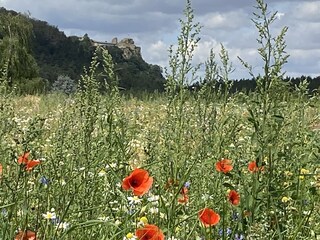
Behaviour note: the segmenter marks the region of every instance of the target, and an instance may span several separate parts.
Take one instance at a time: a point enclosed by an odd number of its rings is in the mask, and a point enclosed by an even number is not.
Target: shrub
[[[57,79],[53,84],[52,87],[52,91],[56,92],[60,92],[69,95],[75,92],[77,88],[77,86],[76,81],[75,81],[68,76],[63,75],[59,75]]]

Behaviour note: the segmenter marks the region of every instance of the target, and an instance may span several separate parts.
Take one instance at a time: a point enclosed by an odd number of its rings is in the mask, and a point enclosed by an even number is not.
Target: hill
[[[140,47],[136,46],[133,39],[124,39],[119,41],[115,38],[112,43],[98,42],[91,39],[87,34],[81,37],[77,36],[67,36],[55,26],[53,26],[48,23],[13,11],[9,11],[0,7],[0,15],[10,15],[14,16],[21,15],[32,27],[32,33],[30,39],[30,46],[31,54],[35,59],[39,69],[38,73],[41,78],[48,82],[50,88],[59,75],[65,75],[76,81],[79,79],[83,71],[83,67],[89,66],[93,53],[97,46],[102,46],[108,49],[113,58],[115,65],[115,69],[119,78],[119,87],[126,90],[141,90],[152,91],[157,90],[162,91],[165,81],[160,66],[149,64],[145,62],[141,55],[141,51]],[[4,37],[0,35],[0,41]]]

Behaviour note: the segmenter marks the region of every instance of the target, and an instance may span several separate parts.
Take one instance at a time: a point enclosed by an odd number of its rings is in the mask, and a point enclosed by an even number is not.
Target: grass
[[[288,95],[288,99],[280,103],[282,117],[267,116],[274,131],[268,131],[263,138],[269,138],[261,164],[265,170],[254,173],[248,172],[248,164],[259,156],[261,147],[247,107],[253,97],[239,94],[229,98],[225,107],[218,98],[207,104],[190,96],[185,103],[182,117],[178,119],[170,113],[168,103],[164,98],[145,101],[133,99],[125,100],[120,99],[111,116],[107,112],[108,99],[102,96],[90,136],[90,142],[85,141],[84,137],[87,130],[78,108],[77,99],[54,95],[37,97],[31,96],[13,98],[10,127],[2,128],[1,161],[3,168],[1,176],[1,239],[13,239],[17,230],[26,228],[37,232],[38,239],[89,239],[93,237],[100,239],[123,239],[129,232],[134,233],[141,217],[147,217],[149,222],[160,227],[167,237],[174,237],[178,239],[194,239],[203,237],[207,239],[235,239],[236,234],[243,235],[247,239],[299,239],[312,238],[313,234],[319,234],[319,130],[313,127],[319,120],[319,101],[315,99],[299,98]],[[136,167],[147,169],[154,182],[149,193],[132,201],[132,192],[121,189],[122,180]],[[217,226],[205,229],[198,220],[198,211],[205,207],[210,207],[220,214],[221,220]],[[18,157],[29,150],[31,159],[40,159],[42,163],[29,172],[17,163]],[[233,170],[226,174],[217,171],[215,165],[222,157],[232,160]],[[229,189],[235,189],[240,195],[240,205],[234,206],[227,200]],[[185,204],[178,203],[184,183],[189,183],[188,200]],[[48,220],[43,215],[52,210],[64,225],[58,225],[58,221]]]

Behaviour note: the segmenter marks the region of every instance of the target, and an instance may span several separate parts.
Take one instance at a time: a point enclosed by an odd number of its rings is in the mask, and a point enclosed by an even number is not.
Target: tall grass
[[[246,95],[240,93],[229,95],[231,84],[228,75],[232,70],[227,51],[223,46],[217,58],[213,50],[206,64],[206,81],[201,91],[191,94],[185,88],[189,81],[197,76],[198,66],[192,66],[193,54],[199,40],[200,28],[198,23],[194,23],[194,14],[189,0],[185,12],[185,18],[180,20],[181,28],[177,49],[170,48],[170,66],[167,70],[167,92],[162,96],[141,99],[121,97],[117,89],[117,79],[114,73],[112,59],[106,50],[98,49],[89,69],[85,71],[76,94],[72,96],[55,95],[18,97],[8,86],[6,71],[2,73],[0,91],[0,152],[2,169],[0,175],[0,239],[20,239],[24,232],[41,239],[137,239],[143,228],[152,225],[157,226],[167,239],[318,239],[320,234],[319,197],[320,178],[319,117],[320,102],[317,96],[309,98],[304,84],[294,92],[288,92],[282,81],[282,67],[287,60],[284,37],[287,27],[277,37],[271,36],[270,29],[275,19],[275,13],[269,13],[264,1],[258,0],[253,21],[259,32],[258,42],[262,45],[258,50],[264,62],[263,74],[255,77],[259,83],[257,92]],[[152,186],[147,193],[135,195],[124,187],[124,180],[137,168],[145,170],[153,180]],[[99,65],[103,65],[106,91],[105,96],[99,93],[100,87],[96,79],[102,76],[97,71]],[[204,220],[203,209],[211,209],[217,214]],[[40,164],[27,169],[32,160],[39,160]],[[220,89],[213,89],[217,80],[224,83]],[[156,239],[162,239],[162,235],[155,230]],[[151,180],[146,175],[138,181]],[[243,60],[243,64],[250,70],[250,65]],[[26,153],[30,153],[27,160],[22,158]],[[132,188],[138,183],[132,180]]]

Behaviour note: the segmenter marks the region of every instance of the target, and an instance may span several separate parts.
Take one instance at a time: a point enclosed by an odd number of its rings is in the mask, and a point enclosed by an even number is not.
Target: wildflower
[[[302,180],[303,180],[305,176],[303,175],[306,175],[310,173],[310,171],[306,169],[302,168],[300,171],[300,176],[298,177]]]
[[[285,197],[282,197],[281,201],[284,203],[286,203],[292,199],[289,197],[283,196]]]
[[[98,176],[101,177],[106,175],[106,171],[103,169],[102,169],[98,172]]]
[[[17,161],[20,166],[21,164],[25,165],[25,169],[28,171],[31,171],[33,168],[39,164],[40,164],[40,160],[30,160],[28,159],[29,157],[30,152],[25,152],[23,155],[18,158],[18,161]]]
[[[159,211],[159,209],[155,207],[151,207],[149,210],[150,213],[153,214],[157,214]]]
[[[183,195],[186,195],[188,192],[188,188],[186,187],[182,187],[181,191],[179,192]]]
[[[232,233],[232,230],[229,228],[227,228],[225,234],[226,232],[227,237],[228,236]],[[223,229],[219,229],[218,233],[221,237],[223,234]]]
[[[186,204],[188,202],[189,198],[187,192],[188,194],[188,188],[186,187],[182,187],[181,191],[180,192],[182,195],[182,197],[178,198],[178,202],[182,204]]]
[[[160,198],[159,195],[152,195],[146,199],[150,202],[151,202],[152,205],[158,205],[158,202]]]
[[[146,225],[147,223],[148,225],[148,221],[147,217],[144,216],[140,218],[138,224],[139,227],[142,227]]]
[[[33,168],[39,164],[40,164],[40,160],[29,160],[25,167],[27,171],[31,171]]]
[[[190,188],[191,183],[188,181],[186,183],[185,181],[184,187],[189,188]]]
[[[231,165],[232,161],[228,159],[223,159],[219,161],[216,164],[216,170],[219,172],[223,172],[225,174],[229,172],[233,169],[233,166]]]
[[[231,217],[233,221],[235,221],[239,220],[239,213],[237,212],[232,212],[232,213]]]
[[[188,195],[183,195],[182,197],[178,198],[178,203],[182,204],[186,204],[189,200],[189,199]]]
[[[241,234],[237,234],[236,232],[235,236],[235,240],[244,240],[244,236]]]
[[[218,214],[211,209],[209,208],[205,208],[201,210],[198,213],[199,218],[202,223],[203,223],[205,227],[214,226],[212,225],[217,225],[219,222],[220,218],[219,214]]]
[[[264,167],[262,166],[258,167],[256,161],[251,161],[248,165],[248,170],[252,173],[258,172],[259,171],[263,171],[264,169]]]
[[[24,230],[26,231],[19,231],[16,235],[14,240],[37,240],[36,235],[37,234],[33,231],[29,230]]]
[[[151,187],[153,182],[153,178],[149,176],[149,174],[146,170],[140,169],[135,169],[129,176],[124,179],[122,183],[122,188],[125,190],[133,189],[133,194],[137,196],[141,196],[148,192]]]
[[[140,204],[142,202],[142,198],[141,200],[138,196],[133,196],[135,197],[129,197],[127,198],[129,202],[129,205],[133,205]]]
[[[150,240],[148,239],[157,240],[164,240],[164,235],[160,229],[155,225],[150,224],[146,224],[145,226],[136,230],[135,234],[138,238],[140,240]]]
[[[122,239],[125,240],[136,240],[137,238],[135,235],[129,232],[127,235],[126,233],[126,236]]]
[[[310,171],[306,169],[302,168],[300,171],[300,175],[301,174],[305,175],[310,173]]]
[[[8,212],[4,207],[1,211],[1,215],[4,217],[7,217],[8,216]]]
[[[49,179],[44,176],[42,176],[39,180],[40,183],[46,186],[49,184]]]
[[[114,224],[117,226],[119,226],[121,223],[121,221],[117,219]]]
[[[239,193],[234,190],[232,190],[229,192],[228,199],[232,205],[239,205],[240,201],[240,197]]]
[[[2,165],[0,163],[0,175],[2,175],[3,169]]]
[[[44,214],[41,215],[46,219],[49,220],[56,219],[56,215],[55,212],[48,212]]]
[[[30,152],[25,152],[23,155],[19,156],[17,163],[18,161],[18,164],[27,164],[29,160],[28,159]]]

